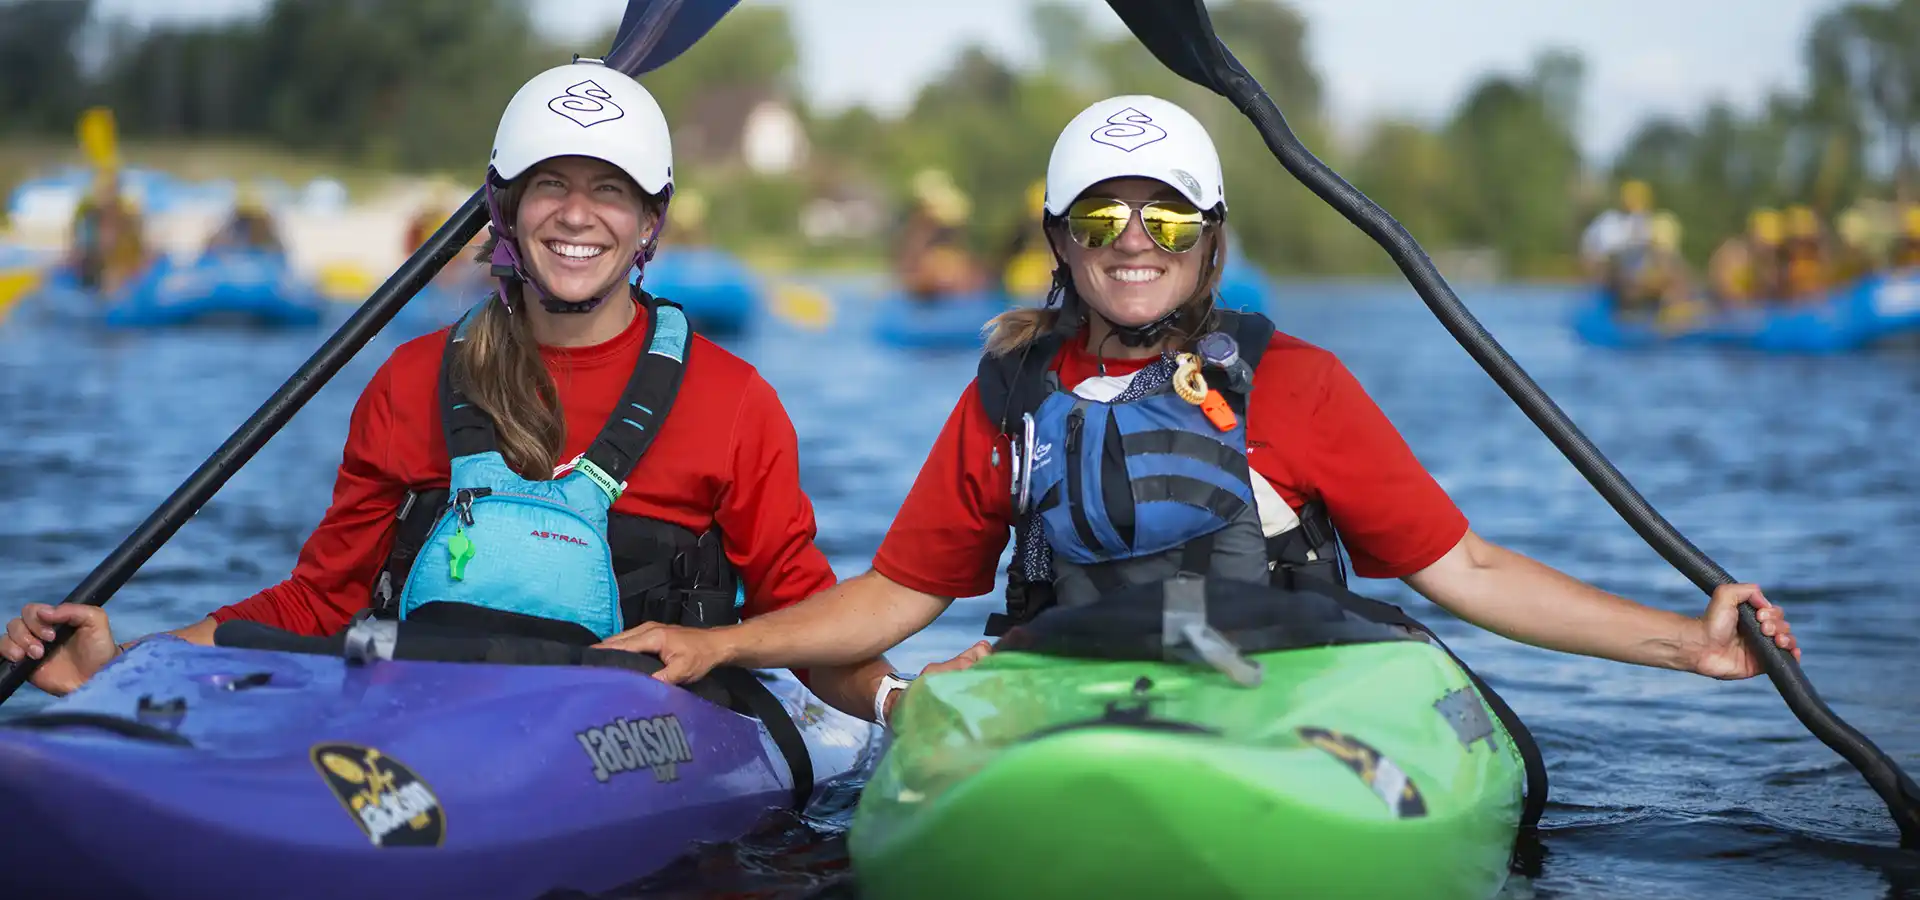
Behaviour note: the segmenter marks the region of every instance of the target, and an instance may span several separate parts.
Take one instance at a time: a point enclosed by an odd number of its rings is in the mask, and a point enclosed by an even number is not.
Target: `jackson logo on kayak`
[[[682,726],[675,715],[665,715],[634,719],[621,718],[609,723],[577,732],[576,737],[593,765],[593,775],[598,782],[605,783],[617,774],[649,770],[660,784],[678,779],[678,765],[692,762],[694,757]]]
[[[374,748],[344,743],[315,744],[309,755],[326,784],[375,847],[437,847],[443,845],[445,834],[445,813],[430,787],[405,765]]]
[[[1336,731],[1313,727],[1302,727],[1295,730],[1303,741],[1330,754],[1354,771],[1387,806],[1396,819],[1425,816],[1427,812],[1423,797],[1406,773],[1377,750],[1356,738]]]

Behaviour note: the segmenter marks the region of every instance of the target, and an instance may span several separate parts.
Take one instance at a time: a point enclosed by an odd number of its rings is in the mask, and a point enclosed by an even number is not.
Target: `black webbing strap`
[[[624,481],[649,448],[676,397],[682,381],[691,332],[683,310],[677,304],[638,291],[637,296],[647,315],[646,347],[611,417],[585,453],[585,458],[617,481]]]
[[[498,299],[490,299],[471,308],[450,330],[439,373],[439,395],[441,399],[443,428],[450,460],[498,449],[498,443],[494,424],[488,415],[476,405],[455,385],[452,374],[455,346],[466,339],[467,332],[483,308]]]
[[[624,481],[652,443],[680,388],[691,330],[679,305],[635,290],[635,298],[643,307],[647,320],[644,351],[612,415],[585,454],[586,458],[616,482]],[[454,345],[462,341],[483,304],[476,305],[450,331],[440,374],[443,425],[450,460],[499,448],[492,419],[459,390],[452,377]]]
[[[814,789],[814,777],[810,754],[797,725],[778,699],[754,673],[737,667],[723,666],[712,669],[706,679],[719,684],[746,707],[746,711],[761,721],[788,764],[793,781],[793,803],[796,811],[805,809]]]

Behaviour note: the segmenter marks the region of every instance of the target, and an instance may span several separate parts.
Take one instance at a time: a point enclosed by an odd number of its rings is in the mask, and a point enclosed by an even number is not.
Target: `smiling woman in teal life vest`
[[[308,635],[333,635],[358,616],[370,614],[589,644],[645,621],[713,625],[760,615],[830,586],[835,576],[815,544],[812,508],[799,484],[796,435],[773,389],[745,362],[689,331],[679,308],[628,286],[629,273],[650,260],[666,222],[674,181],[668,126],[653,98],[635,80],[594,61],[581,61],[536,75],[513,98],[500,119],[487,176],[492,236],[484,253],[501,288],[451,328],[401,345],[369,382],[354,412],[330,510],[303,547],[291,578],[173,634],[208,645],[219,621],[245,619]],[[77,625],[75,636],[35,672],[34,684],[55,694],[71,691],[118,654],[105,612],[95,606],[29,604],[0,637],[0,657],[41,656],[56,624]],[[809,684],[822,699],[855,715],[868,715],[873,681],[890,666],[870,659],[847,669],[816,669]]]
[[[1259,584],[1310,575],[1344,581],[1343,549],[1359,576],[1400,579],[1458,617],[1511,638],[1551,649],[1726,678],[1747,678],[1761,671],[1735,631],[1739,603],[1754,604],[1765,632],[1798,655],[1786,618],[1752,585],[1723,585],[1697,619],[1608,594],[1479,537],[1350,373],[1327,351],[1274,331],[1265,317],[1214,310],[1227,207],[1219,158],[1206,130],[1187,111],[1157,97],[1127,96],[1100,101],[1079,114],[1060,135],[1049,162],[1043,223],[1058,263],[1049,308],[1007,312],[994,321],[977,381],[963,394],[868,572],[794,606],[737,626],[702,631],[643,623],[609,643],[662,655],[666,681],[696,678],[715,665],[834,664],[869,658],[928,625],[957,597],[986,594],[1010,534],[1016,539],[1006,610],[989,622],[989,635],[1055,604],[1080,605],[1117,589],[1187,573]],[[876,719],[897,702],[907,680],[875,672]],[[990,649],[981,641],[954,661],[967,666]]]

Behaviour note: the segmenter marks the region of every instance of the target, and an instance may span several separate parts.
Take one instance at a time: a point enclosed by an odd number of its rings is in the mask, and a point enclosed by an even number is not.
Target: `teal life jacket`
[[[652,444],[676,397],[687,356],[690,329],[681,307],[634,290],[647,321],[646,348],[613,414],[589,448],[547,480],[529,480],[510,469],[499,451],[494,424],[454,383],[451,358],[474,318],[472,310],[451,330],[441,369],[439,389],[450,468],[449,485],[412,491],[398,516],[394,545],[373,589],[373,614],[406,620],[412,618],[548,637],[576,643],[602,640],[647,620],[706,627],[737,621],[742,589],[725,557],[717,527],[699,535],[667,522],[610,512],[628,477]]]

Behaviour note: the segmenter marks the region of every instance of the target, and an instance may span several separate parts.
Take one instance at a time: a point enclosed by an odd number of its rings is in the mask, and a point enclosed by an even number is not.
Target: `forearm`
[[[820,667],[810,670],[809,686],[814,694],[829,705],[849,715],[870,721],[873,717],[873,703],[883,677],[896,669],[882,656],[864,662],[849,666]]]
[[[771,668],[786,667],[815,669],[858,665],[869,662],[932,622],[952,600],[925,594],[900,585],[871,570],[797,603],[727,628],[731,641],[731,664],[749,667]]]
[[[1514,640],[1544,648],[1641,665],[1690,671],[1701,647],[1698,619],[1643,605],[1590,586],[1527,557],[1493,544],[1470,533],[1445,557],[1405,581],[1435,603],[1471,623]]]
[[[212,646],[214,642],[214,636],[218,623],[213,617],[206,617],[190,625],[171,631],[173,635],[191,643],[207,646]]]

